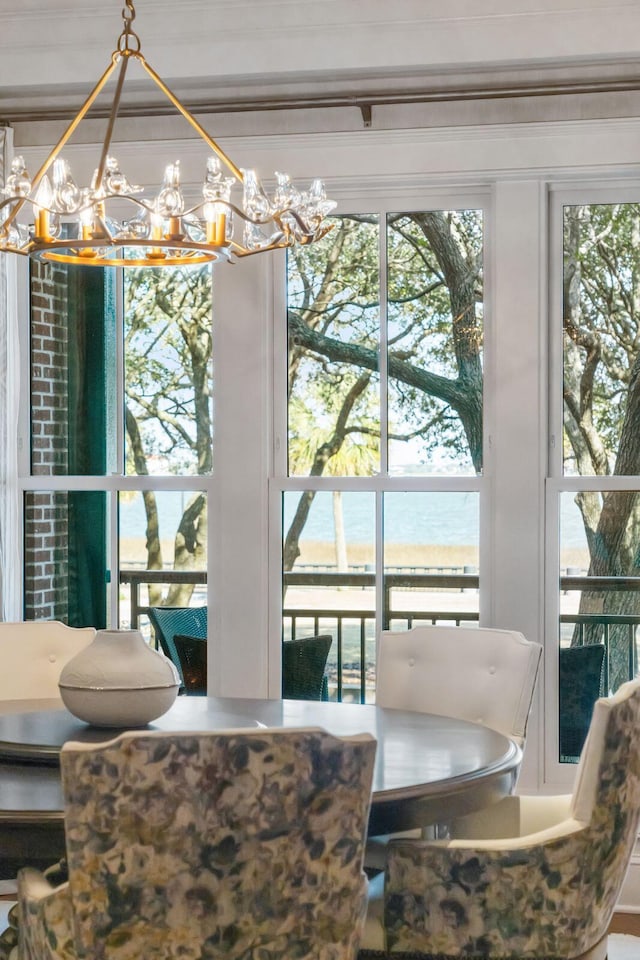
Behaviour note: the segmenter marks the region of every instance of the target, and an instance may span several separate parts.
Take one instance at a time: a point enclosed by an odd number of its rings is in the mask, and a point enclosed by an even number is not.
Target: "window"
[[[558,517],[560,582],[559,603],[559,735],[557,756],[560,763],[577,762],[596,696],[612,694],[623,682],[636,675],[638,663],[638,628],[640,624],[640,413],[638,383],[638,347],[640,343],[640,322],[638,290],[638,252],[640,245],[640,205],[632,202],[559,202],[556,216],[562,219],[562,370],[557,369],[555,389],[562,392],[562,443],[553,465],[557,477],[551,507]]]
[[[58,618],[72,625],[147,626],[140,616],[148,605],[206,603],[207,503],[212,471],[212,312],[211,269],[205,268],[99,270],[74,267],[68,269],[33,263],[31,281],[31,478],[25,481],[25,617]]]
[[[290,251],[288,263],[288,361],[287,448],[282,480],[283,631],[285,638],[330,632],[334,638],[330,659],[330,696],[339,699],[373,700],[376,628],[406,629],[418,621],[458,623],[478,621],[480,495],[483,487],[483,213],[479,208],[401,212],[379,210],[335,218],[333,230],[318,246]]]

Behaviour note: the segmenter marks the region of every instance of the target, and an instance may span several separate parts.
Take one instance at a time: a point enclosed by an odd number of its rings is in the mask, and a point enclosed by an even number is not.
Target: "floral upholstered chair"
[[[436,842],[395,840],[389,844],[386,878],[373,881],[362,956],[481,958],[513,958],[519,960],[573,960],[579,958],[602,960],[607,954],[606,934],[636,840],[640,811],[640,679],[624,684],[613,697],[596,702],[572,797],[509,797],[486,811],[484,839],[460,839]],[[515,825],[514,836],[503,837],[506,822]]]
[[[362,865],[376,743],[369,735],[340,739],[316,729],[248,730],[182,734],[128,732],[104,745],[66,744],[61,755],[69,881],[53,889],[36,870],[23,870],[19,876],[19,956],[25,960],[70,960],[79,956],[112,960],[192,960],[210,958],[269,960],[283,957],[334,960],[356,956],[366,909],[366,882]]]

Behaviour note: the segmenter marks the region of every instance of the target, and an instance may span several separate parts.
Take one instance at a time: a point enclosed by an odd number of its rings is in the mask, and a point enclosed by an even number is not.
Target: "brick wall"
[[[34,475],[67,474],[68,458],[68,358],[67,309],[68,297],[66,269],[32,261],[31,290],[31,338],[32,471]],[[25,615],[27,619],[58,619],[66,621],[68,612],[67,576],[56,576],[56,571],[65,570],[67,562],[68,523],[67,494],[62,492],[38,492],[25,496]]]

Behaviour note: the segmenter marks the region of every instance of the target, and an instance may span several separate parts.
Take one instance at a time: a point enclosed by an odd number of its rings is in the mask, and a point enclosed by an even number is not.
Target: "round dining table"
[[[142,730],[173,732],[260,727],[317,727],[341,737],[368,732],[378,741],[368,833],[378,835],[416,827],[445,823],[498,801],[514,788],[522,756],[519,746],[507,737],[481,725],[442,716],[356,704],[315,701],[242,699],[186,696],[179,697],[168,712]],[[60,749],[66,741],[101,742],[115,738],[121,730],[89,726],[71,715],[59,701],[16,701],[0,703],[0,876],[10,876],[16,864],[40,864],[58,859],[64,852],[63,799],[59,768]]]

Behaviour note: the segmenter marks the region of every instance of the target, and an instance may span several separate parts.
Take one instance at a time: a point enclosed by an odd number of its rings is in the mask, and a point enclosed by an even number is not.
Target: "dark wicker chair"
[[[156,639],[165,655],[171,660],[179,671],[182,683],[186,687],[179,655],[175,642],[175,636],[179,635],[206,640],[207,636],[207,606],[198,607],[151,607],[148,611],[148,615],[154,630]]]
[[[589,729],[595,701],[601,694],[602,672],[605,650],[604,644],[589,644],[589,645],[561,648],[559,652],[559,752],[561,758],[573,760],[579,758]]]
[[[184,684],[184,693],[188,695],[206,695],[207,689],[207,640],[202,638],[176,634],[173,639],[177,653]]]
[[[328,688],[325,673],[327,659],[332,643],[332,635],[320,635],[283,642],[282,665],[282,696],[287,699],[316,700],[328,700]]]

